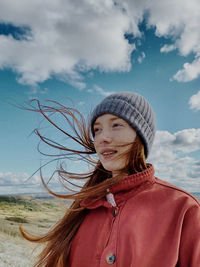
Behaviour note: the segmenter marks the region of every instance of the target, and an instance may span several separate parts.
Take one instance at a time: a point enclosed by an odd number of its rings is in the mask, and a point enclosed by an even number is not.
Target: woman
[[[124,92],[114,94],[107,97],[96,107],[91,116],[90,126],[94,141],[90,137],[83,125],[83,138],[79,138],[86,149],[85,153],[91,154],[96,152],[99,159],[92,173],[88,176],[88,180],[80,192],[69,197],[76,199],[66,214],[51,231],[42,237],[33,237],[21,230],[24,236],[31,241],[40,242],[47,242],[46,246],[42,253],[36,266],[103,267],[110,265],[120,267],[196,267],[200,266],[200,204],[195,198],[185,191],[155,177],[153,166],[144,162],[150,152],[155,133],[155,123],[153,111],[148,102],[141,96],[135,93]],[[60,175],[69,174],[65,170],[60,170]]]

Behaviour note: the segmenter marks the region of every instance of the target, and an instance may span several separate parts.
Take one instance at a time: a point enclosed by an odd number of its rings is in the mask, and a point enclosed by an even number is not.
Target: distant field
[[[32,251],[35,245],[30,242],[25,240],[21,235],[19,231],[19,225],[22,224],[25,230],[31,233],[36,234],[42,234],[48,231],[64,214],[66,210],[70,203],[70,201],[63,202],[62,200],[51,198],[41,198],[43,197],[36,198],[32,196],[26,195],[20,196],[0,196],[0,267],[27,267],[32,266],[33,257],[32,255]]]

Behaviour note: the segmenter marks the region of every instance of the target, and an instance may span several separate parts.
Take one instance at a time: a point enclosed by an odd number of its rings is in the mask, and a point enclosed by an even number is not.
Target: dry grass
[[[69,203],[69,202],[65,203],[60,200],[52,199],[47,199],[43,200],[39,199],[36,199],[32,197],[27,197],[22,196],[18,197],[12,197],[0,196],[0,234],[1,232],[10,236],[17,237],[15,236],[21,237],[19,230],[19,225],[22,224],[24,228],[31,233],[37,234],[41,234],[46,232],[63,216]]]

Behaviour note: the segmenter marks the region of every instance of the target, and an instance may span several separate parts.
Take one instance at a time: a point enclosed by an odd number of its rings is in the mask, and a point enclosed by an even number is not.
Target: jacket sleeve
[[[200,267],[200,205],[197,204],[197,205],[190,207],[185,214],[182,229],[180,243],[179,258],[178,267]]]

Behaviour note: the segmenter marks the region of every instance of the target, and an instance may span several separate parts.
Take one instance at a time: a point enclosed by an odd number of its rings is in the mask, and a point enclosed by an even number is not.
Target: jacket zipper
[[[111,235],[113,228],[114,223],[116,218],[117,217],[113,215],[113,217],[111,223],[110,230],[106,243],[105,247],[107,247],[108,244],[110,240]],[[112,212],[113,214],[114,210],[115,208],[116,210],[116,207],[113,207]]]

